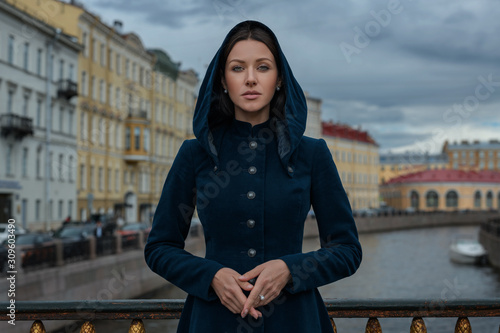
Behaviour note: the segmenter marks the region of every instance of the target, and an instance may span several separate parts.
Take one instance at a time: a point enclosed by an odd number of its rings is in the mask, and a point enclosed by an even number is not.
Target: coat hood
[[[291,69],[281,49],[274,33],[262,23],[254,21],[244,21],[235,26],[229,33],[209,65],[199,91],[193,119],[193,131],[198,141],[212,158],[216,166],[219,164],[218,149],[222,137],[220,133],[228,123],[229,118],[220,111],[217,91],[221,85],[218,66],[226,45],[237,30],[243,25],[248,25],[260,28],[268,32],[276,43],[280,60],[281,84],[285,90],[286,100],[283,120],[271,115],[270,124],[276,134],[278,145],[278,153],[285,170],[293,164],[293,154],[299,143],[305,130],[307,115],[307,106],[305,97],[302,89],[294,77]]]

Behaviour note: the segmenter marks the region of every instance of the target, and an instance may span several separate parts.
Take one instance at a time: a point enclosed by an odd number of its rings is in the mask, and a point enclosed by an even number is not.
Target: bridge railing
[[[184,305],[184,300],[137,300],[80,301],[20,301],[15,303],[14,312],[10,302],[0,302],[0,320],[9,321],[33,321],[31,332],[45,333],[43,321],[66,320],[83,321],[81,332],[96,332],[92,322],[99,320],[131,320],[129,332],[145,332],[143,320],[179,319]],[[382,328],[377,318],[413,318],[411,325],[407,331],[413,333],[426,333],[425,318],[436,317],[452,317],[457,318],[455,329],[455,333],[473,333],[468,317],[497,317],[500,325],[500,300],[496,299],[483,300],[455,300],[451,301],[431,300],[404,300],[400,299],[366,300],[325,299],[325,304],[329,314],[334,331],[337,332],[334,318],[367,318],[365,333],[383,333]]]

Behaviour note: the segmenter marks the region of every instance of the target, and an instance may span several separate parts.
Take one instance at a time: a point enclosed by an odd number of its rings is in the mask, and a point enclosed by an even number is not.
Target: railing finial
[[[334,333],[337,333],[336,325],[333,319],[334,318],[330,318],[332,326]]]
[[[35,320],[32,325],[30,329],[30,333],[46,333],[46,330],[41,320]]]
[[[142,320],[140,319],[133,319],[129,328],[128,333],[145,333],[145,328]]]
[[[366,326],[365,333],[382,333],[382,329],[380,324],[377,318],[371,317],[368,321]]]
[[[91,322],[87,321],[82,326],[80,330],[80,333],[95,333],[95,328],[93,324]]]
[[[410,329],[410,333],[427,333],[427,330],[424,321],[421,317],[415,317],[414,319],[413,317],[412,323]]]
[[[470,323],[467,317],[459,317],[456,324],[455,329],[455,333],[472,333],[472,331]]]

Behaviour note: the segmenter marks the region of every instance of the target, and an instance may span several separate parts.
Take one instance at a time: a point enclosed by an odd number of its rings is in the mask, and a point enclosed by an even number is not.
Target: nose
[[[251,87],[255,86],[257,83],[255,75],[253,71],[254,70],[250,70],[246,72],[248,73],[246,80],[246,86]]]

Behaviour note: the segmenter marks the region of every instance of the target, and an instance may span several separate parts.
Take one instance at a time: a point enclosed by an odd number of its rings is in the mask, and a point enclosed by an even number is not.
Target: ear
[[[221,83],[223,87],[223,89],[227,89],[227,84],[226,86],[225,78],[223,77],[221,77]]]

